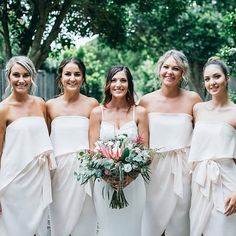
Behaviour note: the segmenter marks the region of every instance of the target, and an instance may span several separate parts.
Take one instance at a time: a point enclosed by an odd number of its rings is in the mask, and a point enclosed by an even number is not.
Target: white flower
[[[133,144],[132,143],[128,143],[127,146],[129,149],[133,149]]]
[[[138,155],[134,157],[133,160],[139,162],[143,161],[143,160],[142,156]]]
[[[119,136],[118,134],[118,139],[126,139],[127,138],[127,134],[120,134]]]
[[[109,140],[106,144],[109,146],[113,146],[114,144],[114,142],[110,141]]]
[[[128,173],[132,170],[132,168],[131,164],[124,164],[124,168],[123,166],[125,172]]]

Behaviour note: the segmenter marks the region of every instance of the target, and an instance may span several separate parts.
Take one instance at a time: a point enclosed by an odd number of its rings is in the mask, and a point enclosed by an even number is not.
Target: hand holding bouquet
[[[80,152],[78,158],[81,163],[79,170],[76,174],[78,180],[83,184],[87,183],[91,178],[95,179],[99,178],[103,178],[108,183],[109,187],[113,189],[113,193],[111,197],[110,206],[112,208],[123,208],[129,205],[126,199],[124,194],[123,189],[127,185],[140,174],[147,183],[150,179],[150,171],[149,166],[151,162],[151,150],[144,147],[141,136],[137,136],[136,140],[130,140],[126,134],[122,134],[111,140],[105,141],[98,140],[95,144],[95,149],[93,155],[87,151]],[[107,189],[107,195],[109,199],[109,189]]]

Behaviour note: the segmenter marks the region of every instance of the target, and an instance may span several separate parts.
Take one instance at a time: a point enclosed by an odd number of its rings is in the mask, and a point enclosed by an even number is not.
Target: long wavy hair
[[[28,57],[24,56],[14,56],[7,62],[5,70],[5,77],[7,84],[3,98],[4,98],[8,97],[11,93],[12,91],[12,87],[10,81],[10,76],[12,67],[16,64],[18,64],[25,68],[29,73],[31,77],[31,84],[29,94],[35,94],[37,87],[36,83],[35,82],[37,77],[37,73],[35,67],[33,63]]]
[[[127,67],[121,65],[115,66],[111,67],[107,74],[106,79],[105,90],[104,88],[105,96],[104,101],[103,103],[105,107],[112,99],[112,96],[110,91],[111,81],[115,74],[123,70],[126,75],[128,82],[128,90],[126,94],[126,100],[128,104],[129,110],[134,104],[135,106],[134,92],[134,88],[133,79],[132,75],[130,71]]]

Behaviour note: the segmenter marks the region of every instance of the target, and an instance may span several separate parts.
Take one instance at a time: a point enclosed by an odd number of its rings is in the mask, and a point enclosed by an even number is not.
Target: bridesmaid
[[[135,105],[134,96],[133,81],[132,76],[128,68],[123,66],[114,66],[109,71],[107,75],[105,87],[105,97],[103,105],[92,110],[90,121],[90,130],[89,134],[90,140],[90,147],[93,152],[94,148],[94,144],[98,139],[105,140],[114,139],[119,134],[127,134],[130,139],[135,139],[139,133],[144,139],[144,144],[148,146],[148,124],[146,112],[144,108]],[[103,199],[103,189],[109,184],[103,179],[96,180],[94,187],[94,198],[99,227],[99,236],[141,236],[141,222],[145,201],[145,197],[146,195],[144,181],[140,175],[134,180],[127,178],[126,180],[127,184],[124,188],[124,193],[129,204],[127,207],[120,209],[115,209],[109,208],[109,201],[107,198]]]
[[[31,60],[24,56],[11,57],[6,66],[6,77],[8,85],[6,89],[5,98],[0,104],[0,155],[1,159],[0,182],[0,202],[2,209],[0,216],[0,228],[1,236],[30,236],[34,235],[43,236],[47,235],[47,209],[52,200],[51,191],[51,184],[49,168],[55,167],[55,161],[50,155],[52,152],[52,147],[46,123],[46,109],[45,102],[41,98],[30,95],[30,91],[35,89],[36,70]]]
[[[182,52],[175,50],[169,50],[160,58],[157,64],[157,71],[162,83],[160,90],[155,91],[146,95],[141,98],[140,104],[147,109],[149,120],[150,144],[150,148],[157,149],[157,155],[154,159],[151,165],[152,174],[150,183],[147,187],[147,200],[144,214],[142,232],[142,236],[161,236],[164,231],[166,236],[189,236],[190,184],[191,179],[190,170],[188,163],[188,155],[193,127],[192,120],[192,110],[195,103],[201,101],[199,95],[193,92],[180,88],[180,84],[186,81],[189,75],[189,68],[187,59]]]
[[[234,158],[236,158],[236,105],[229,100],[227,91],[228,83],[230,78],[229,71],[225,63],[216,57],[211,57],[204,67],[203,72],[205,88],[212,97],[210,101],[197,104],[194,107],[194,115],[195,125],[189,159],[194,166],[192,181],[192,197],[190,215],[191,231],[190,236],[220,236],[224,235],[231,236],[236,236],[236,166]]]
[[[58,97],[47,102],[47,106],[48,122],[51,127],[51,138],[58,167],[52,177],[53,202],[50,207],[51,225],[51,236],[62,236],[69,235],[74,236],[81,235],[94,236],[96,233],[96,218],[89,184],[86,186],[81,186],[73,173],[79,168],[79,162],[75,154],[80,150],[89,149],[88,134],[89,120],[91,109],[98,105],[97,100],[86,96],[80,93],[81,86],[85,81],[86,70],[85,66],[81,60],[74,58],[66,58],[61,63],[58,70],[58,78],[59,84],[62,89],[62,94]]]

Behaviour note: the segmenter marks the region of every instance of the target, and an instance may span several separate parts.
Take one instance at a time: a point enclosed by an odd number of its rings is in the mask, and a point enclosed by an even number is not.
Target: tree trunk
[[[2,21],[3,34],[5,45],[4,52],[5,50],[4,54],[5,53],[6,60],[8,60],[12,57],[12,53],[10,40],[8,24],[8,17],[7,4],[7,0],[4,0],[3,3],[3,8],[2,17],[1,21]]]
[[[194,63],[190,63],[191,73],[190,85],[190,89],[197,92],[202,98],[204,100],[206,95],[205,92],[202,76],[202,70],[203,66],[197,62],[192,62]]]
[[[42,28],[37,30],[36,35],[35,33],[35,38],[33,41],[29,56],[31,58],[35,65],[36,69],[39,69],[41,65],[47,57],[49,52],[50,52],[50,46],[52,42],[56,39],[58,35],[61,30],[61,26],[66,15],[70,9],[71,5],[73,4],[73,0],[68,0],[63,3],[63,4],[59,13],[49,34],[46,39],[42,42],[41,41],[43,37],[44,28],[45,28],[50,8],[47,9],[47,14],[43,13],[46,15],[42,16],[41,14],[42,20],[41,18],[42,23],[41,26]]]

